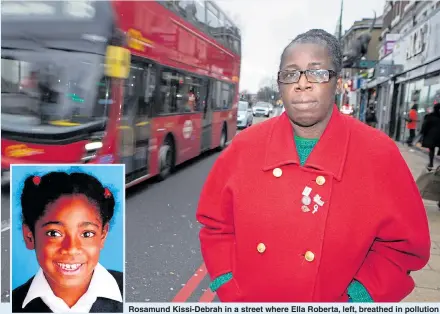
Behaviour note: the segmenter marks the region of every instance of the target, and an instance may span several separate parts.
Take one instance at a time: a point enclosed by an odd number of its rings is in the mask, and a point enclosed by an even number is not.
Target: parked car
[[[245,101],[239,101],[238,107],[237,122],[237,127],[240,128],[245,128],[251,126],[253,123],[253,117],[252,110],[249,103]]]
[[[270,105],[269,103],[261,102],[257,102],[253,107],[252,109],[254,117],[255,116],[262,116],[269,117],[270,115]]]

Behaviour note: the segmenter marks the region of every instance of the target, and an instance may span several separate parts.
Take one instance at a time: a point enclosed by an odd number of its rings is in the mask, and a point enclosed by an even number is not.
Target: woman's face
[[[331,78],[329,82],[319,84],[308,82],[304,74],[302,75],[297,83],[289,84],[280,84],[280,91],[286,111],[291,121],[298,125],[305,127],[310,127],[324,120],[332,111],[336,89],[336,78]],[[281,70],[335,70],[332,64],[329,52],[326,47],[316,44],[296,44],[289,49],[282,61]]]
[[[100,251],[103,247],[108,231],[108,225],[103,226],[98,208],[83,195],[72,195],[61,197],[53,203],[49,204],[43,217],[36,222],[34,236],[26,225],[23,229],[24,235],[28,249],[35,249],[38,262],[52,288],[68,288],[89,284],[93,271],[99,260]],[[29,235],[33,238],[30,241]]]

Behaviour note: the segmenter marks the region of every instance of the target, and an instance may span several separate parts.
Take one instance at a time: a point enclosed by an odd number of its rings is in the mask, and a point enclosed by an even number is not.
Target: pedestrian
[[[410,273],[421,269],[428,263],[430,251],[430,237],[425,209],[413,178],[398,148],[390,138],[378,130],[343,115],[333,103],[336,91],[337,79],[342,67],[342,54],[339,42],[334,36],[322,30],[314,29],[298,36],[287,46],[282,54],[278,76],[279,89],[286,110],[282,115],[268,120],[238,134],[215,163],[202,190],[197,211],[197,219],[203,225],[200,234],[201,251],[208,272],[212,281],[210,286],[222,302],[390,302],[401,301],[414,289],[414,283]]]
[[[407,128],[409,131],[409,136],[407,140],[407,143],[409,147],[413,146],[414,138],[415,140],[417,126],[418,118],[418,105],[416,102],[412,107],[406,119],[407,123]]]
[[[123,311],[123,273],[107,270],[99,263],[100,251],[103,247],[108,234],[115,207],[115,200],[110,190],[106,188],[93,176],[83,173],[52,172],[42,176],[30,176],[25,180],[21,198],[22,215],[23,219],[22,230],[24,240],[27,248],[35,251],[40,270],[24,284],[13,290],[12,297],[12,312],[16,313],[25,312],[64,313],[72,311],[78,313],[99,312],[110,313]]]
[[[374,106],[371,105],[367,110],[366,117],[366,121],[367,125],[371,126],[371,127],[375,128],[377,123],[377,119],[375,111]]]
[[[440,105],[439,103],[434,106],[433,111],[425,116],[421,131],[422,139],[421,138],[422,146],[429,149],[429,162],[427,167],[428,171],[432,170],[434,166],[434,161],[435,151],[438,146],[440,154]]]

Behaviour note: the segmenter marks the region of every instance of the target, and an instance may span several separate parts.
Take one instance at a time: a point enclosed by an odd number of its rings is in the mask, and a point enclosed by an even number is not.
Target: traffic
[[[2,12],[2,179],[8,179],[10,164],[53,163],[124,163],[127,188],[153,176],[164,179],[173,171],[174,167],[199,155],[205,151],[224,147],[233,137],[237,128],[237,110],[240,61],[240,32],[214,3],[207,3],[207,10],[215,13],[212,18],[226,23],[222,33],[196,23],[174,2],[106,1],[86,2],[64,1],[66,2],[6,3]],[[139,24],[140,12],[148,12],[149,23]],[[20,19],[27,15],[26,23]]]

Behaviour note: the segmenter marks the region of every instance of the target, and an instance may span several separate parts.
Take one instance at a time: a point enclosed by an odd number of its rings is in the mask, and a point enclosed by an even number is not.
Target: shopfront
[[[376,128],[381,130],[388,134],[389,132],[389,127],[390,105],[389,107],[390,99],[390,94],[392,93],[393,89],[391,77],[388,75],[382,75],[378,70],[381,66],[379,63],[375,70],[374,78],[367,84],[368,98],[368,107],[374,109],[376,116],[377,121]]]
[[[401,66],[401,72],[393,77],[392,90],[389,90],[390,108],[389,117],[384,117],[385,120],[389,119],[390,125],[390,135],[400,141],[404,141],[407,137],[409,132],[406,129],[405,118],[414,104],[418,104],[419,122],[417,128],[419,132],[424,117],[433,105],[435,93],[440,92],[440,11],[438,8],[426,21],[414,27],[415,28],[395,43],[392,55],[394,64]]]

